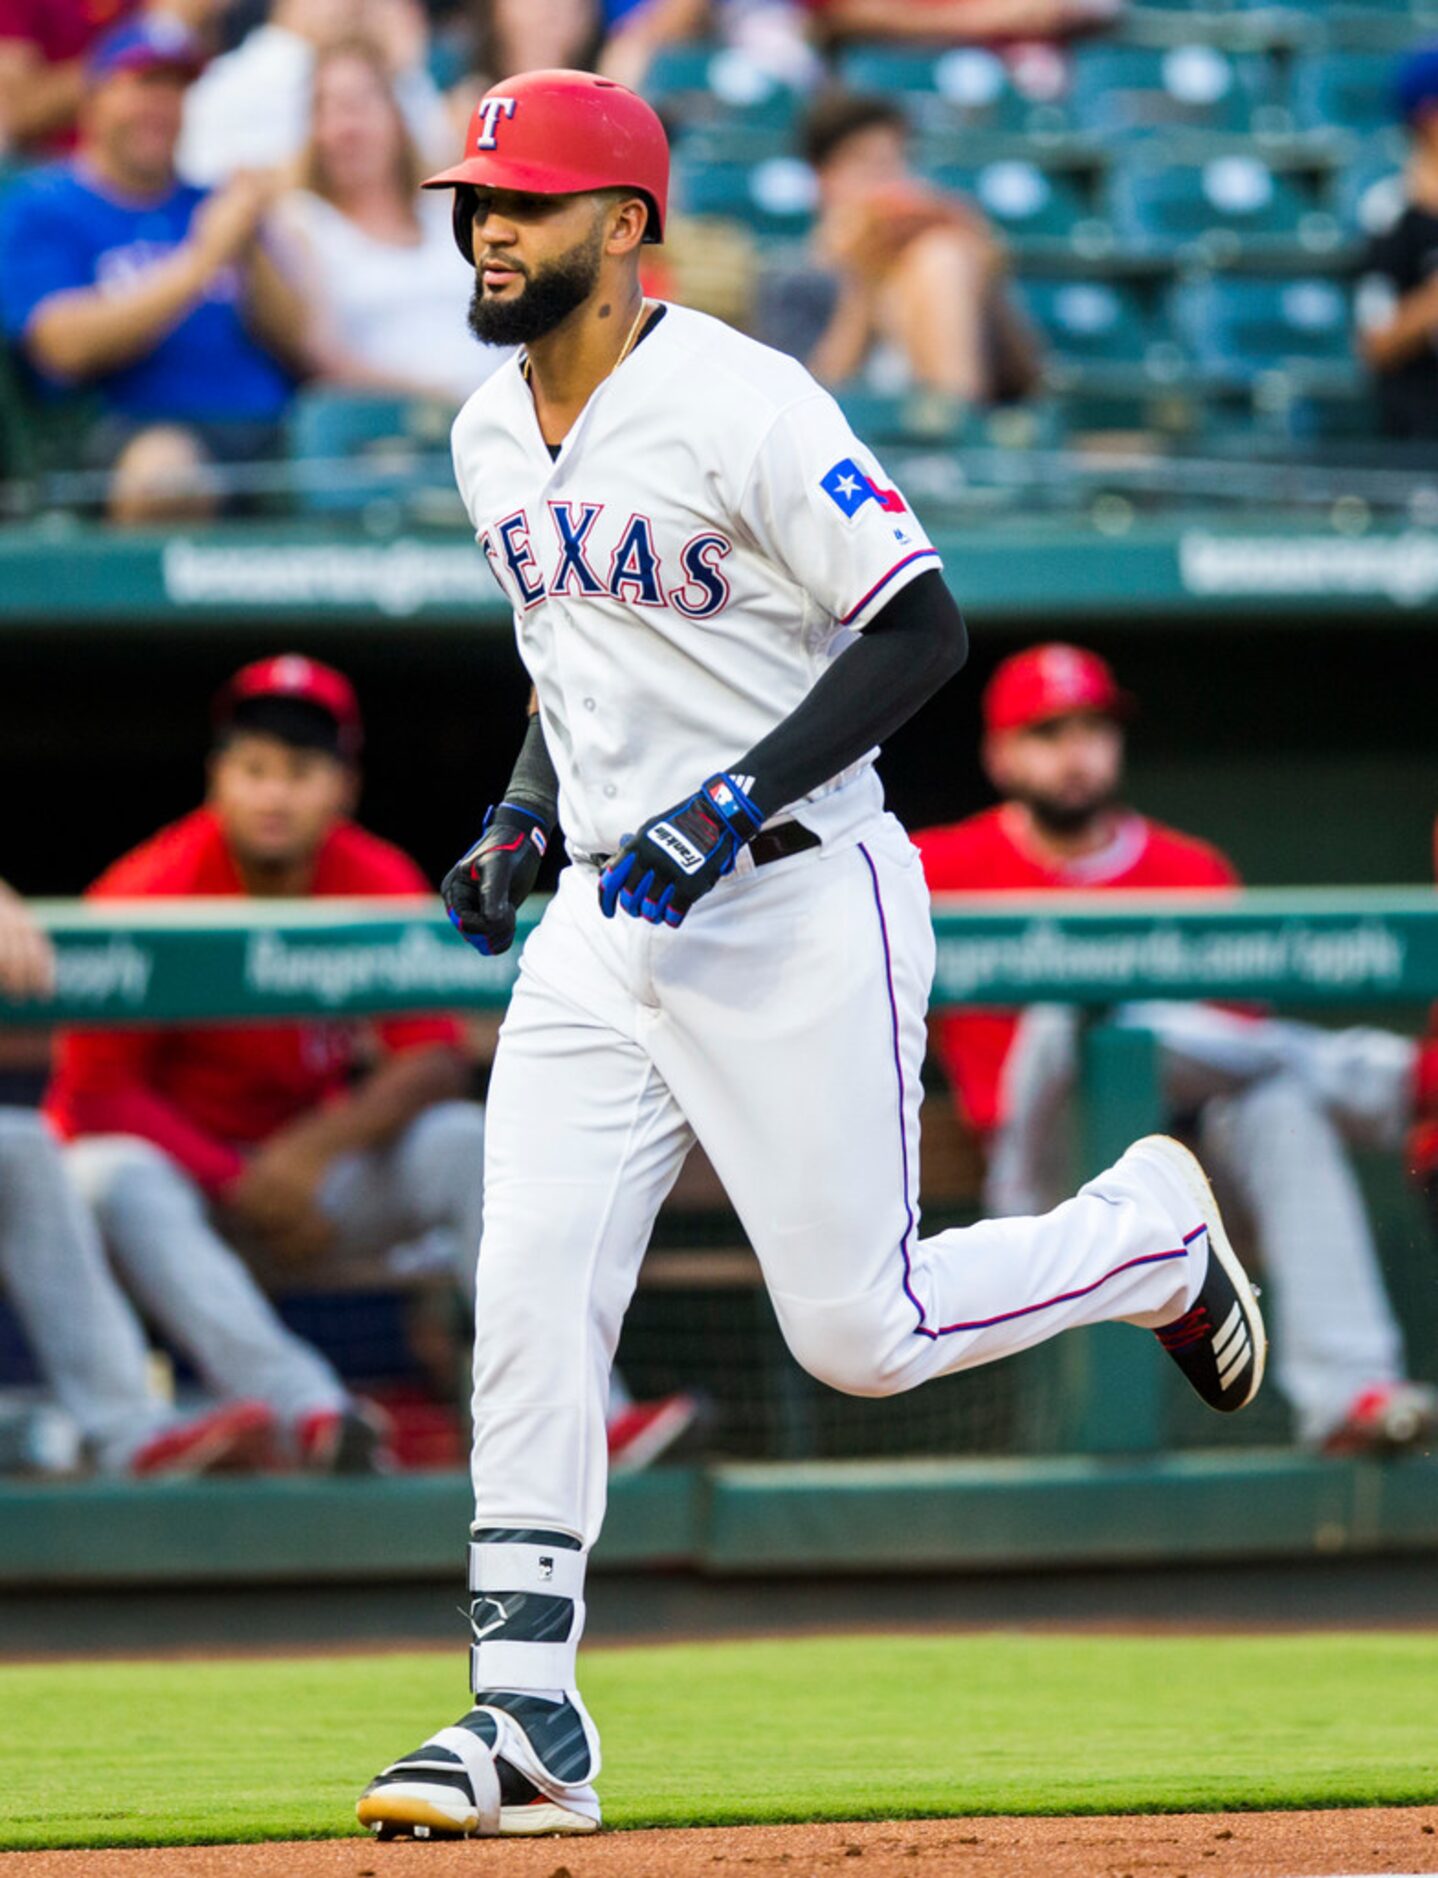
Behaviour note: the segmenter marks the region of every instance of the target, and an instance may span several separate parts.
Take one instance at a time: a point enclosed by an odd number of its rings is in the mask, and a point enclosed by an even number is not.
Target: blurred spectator
[[[122,1279],[217,1393],[260,1395],[280,1422],[296,1459],[309,1467],[362,1470],[375,1463],[381,1438],[373,1416],[350,1396],[328,1361],[284,1327],[236,1247],[273,1266],[319,1276],[343,1261],[380,1260],[450,1270],[471,1293],[482,1206],[483,1109],[461,1098],[469,1080],[458,1023],[445,1016],[413,1016],[360,1025],[323,1021],[68,1033],[60,1039],[47,1107]],[[411,859],[348,819],[358,788],[359,713],[352,689],[338,671],[289,655],[244,668],[219,695],[207,803],[112,865],[91,890],[91,897],[427,895],[431,888]]]
[[[168,21],[143,19],[118,29],[91,52],[77,157],[20,180],[0,208],[0,309],[5,329],[51,394],[81,389],[94,393],[109,418],[92,439],[95,456],[114,465],[109,507],[113,520],[130,523],[210,513],[217,499],[203,472],[208,456],[254,456],[269,442],[293,389],[292,370],[305,324],[304,306],[266,253],[260,233],[273,188],[246,174],[212,196],[178,181],[173,167],[184,93],[199,64],[195,42]]]
[[[1437,45],[1411,55],[1400,65],[1395,92],[1411,140],[1401,200],[1389,226],[1371,237],[1358,286],[1356,305],[1360,353],[1374,374],[1381,425],[1386,433],[1397,438],[1438,439],[1438,49]]]
[[[473,108],[474,93],[518,72],[553,68],[594,69],[603,37],[603,10],[597,0],[473,0],[470,8],[473,75],[465,80],[463,88],[465,119]]]
[[[1347,1153],[1349,1142],[1397,1151],[1413,1112],[1417,1050],[1410,1040],[1369,1028],[1338,1031],[1200,1004],[1143,1001],[1119,1008],[1114,1017],[1155,1035],[1164,1098],[1175,1117],[1194,1119],[1208,1163],[1227,1175],[1254,1227],[1274,1304],[1276,1370],[1304,1443],[1332,1454],[1420,1446],[1438,1423],[1438,1392],[1405,1380],[1401,1336],[1387,1299],[1365,1204]],[[1075,647],[1049,644],[1017,654],[1000,664],[984,694],[984,765],[1003,801],[995,809],[915,835],[931,891],[1165,889],[1225,890],[1238,882],[1228,859],[1205,843],[1161,826],[1123,805],[1124,718],[1131,706],[1102,659]],[[996,1217],[1043,1211],[1072,1189],[1065,1153],[1077,1062],[1077,1014],[1060,1006],[1034,1006],[1024,1013],[968,1010],[936,1021],[936,1044],[963,1114],[988,1146],[987,1210]]]
[[[1034,337],[1010,295],[1007,254],[987,223],[973,206],[915,179],[907,164],[908,123],[901,108],[883,98],[836,92],[816,103],[805,126],[805,155],[817,175],[820,212],[812,243],[814,261],[804,272],[777,275],[761,293],[760,338],[803,360],[824,384],[842,384],[866,372],[885,390],[909,383],[981,405],[1019,397],[1035,388],[1039,361]]]
[[[423,167],[397,104],[384,57],[370,42],[349,40],[322,52],[317,62],[312,133],[298,167],[299,188],[280,202],[279,223],[296,244],[296,265],[316,320],[311,347],[320,376],[335,383],[462,402],[508,356],[509,349],[479,345],[466,323],[474,276],[455,249],[449,198],[419,193]]]
[[[828,37],[950,44],[1053,40],[1106,27],[1115,21],[1123,9],[1123,0],[805,0]]]
[[[26,1110],[0,1107],[0,1282],[22,1325],[37,1364],[82,1438],[86,1455],[104,1473],[142,1475],[202,1472],[259,1459],[268,1442],[271,1417],[261,1403],[237,1401],[198,1417],[183,1417],[154,1393],[149,1382],[147,1346],[138,1321],[112,1278],[93,1221],[67,1175],[57,1145],[40,1117]],[[0,881],[0,1003],[48,996],[54,986],[55,964],[51,946],[12,891]],[[31,1458],[40,1465],[66,1457],[45,1454],[43,1447]]]
[[[215,60],[189,94],[179,155],[179,170],[190,181],[212,186],[245,169],[272,169],[292,163],[308,140],[316,56],[326,46],[361,35],[383,48],[407,125],[425,161],[438,165],[451,157],[452,130],[445,103],[427,68],[428,23],[420,0],[272,0],[266,22],[251,31],[237,48]]]
[[[85,88],[85,56],[98,39],[141,4],[141,0],[0,0],[0,146],[30,156],[61,151],[74,144],[76,122]]]

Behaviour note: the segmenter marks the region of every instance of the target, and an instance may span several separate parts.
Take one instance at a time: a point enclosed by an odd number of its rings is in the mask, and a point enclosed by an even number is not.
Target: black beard
[[[599,276],[602,243],[597,229],[595,237],[546,267],[528,276],[521,293],[512,301],[485,296],[482,280],[477,276],[468,316],[470,330],[481,343],[503,346],[527,345],[546,336],[562,323],[594,292]]]
[[[1069,838],[1080,834],[1113,806],[1116,798],[1112,792],[1106,792],[1103,796],[1078,803],[1060,802],[1031,795],[1018,795],[1019,799],[1027,809],[1042,832],[1060,838]]]

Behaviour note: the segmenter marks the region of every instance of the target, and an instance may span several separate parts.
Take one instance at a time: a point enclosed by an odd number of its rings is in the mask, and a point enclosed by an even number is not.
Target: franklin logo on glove
[[[602,870],[599,883],[600,906],[607,918],[619,910],[652,923],[679,927],[691,906],[734,869],[740,851],[759,833],[765,816],[730,773],[721,773],[708,779],[690,798],[646,823],[637,835],[626,836],[619,851]]]
[[[686,875],[694,875],[703,866],[706,858],[705,853],[693,845],[669,822],[661,822],[649,829],[649,839],[667,852]]]

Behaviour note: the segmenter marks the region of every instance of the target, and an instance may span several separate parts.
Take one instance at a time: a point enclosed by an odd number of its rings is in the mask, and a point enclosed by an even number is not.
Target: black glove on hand
[[[694,795],[644,824],[637,835],[626,837],[618,853],[605,865],[599,880],[600,906],[606,917],[613,917],[617,908],[654,924],[680,925],[690,907],[732,870],[742,848],[760,831],[764,816],[731,775],[723,772],[707,780]]]
[[[479,842],[445,875],[440,891],[451,923],[472,946],[487,957],[502,954],[512,945],[516,928],[516,911],[533,888],[547,845],[548,831],[543,821],[531,811],[506,800],[488,812]]]

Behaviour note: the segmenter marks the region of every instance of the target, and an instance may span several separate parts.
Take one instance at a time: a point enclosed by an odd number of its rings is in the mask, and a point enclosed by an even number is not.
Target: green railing
[[[938,964],[932,1003],[1006,1005],[1057,1000],[1097,1008],[1140,997],[1265,999],[1313,1006],[1438,999],[1438,891],[1419,889],[1253,891],[1241,894],[951,895],[935,901]],[[515,978],[517,953],[486,961],[459,940],[430,900],[263,902],[222,899],[213,901],[39,902],[34,909],[58,946],[58,990],[51,1004],[0,1004],[0,1028],[66,1022],[107,1024],[284,1017],[342,1017],[418,1009],[503,1007]],[[540,907],[522,915],[521,938],[532,928]]]
[[[1085,1006],[1081,1156],[1088,1171],[1109,1164],[1130,1140],[1162,1123],[1153,1040],[1143,1031],[1104,1022],[1104,1012],[1122,1001],[1148,997],[1241,999],[1330,1007],[1438,999],[1438,891],[1411,889],[1143,895],[944,896],[934,906],[938,958],[933,1007],[1061,1002]],[[502,1008],[514,981],[517,955],[485,961],[459,940],[429,900],[260,903],[230,899],[206,902],[38,903],[36,913],[56,941],[58,994],[51,1003],[0,1004],[0,1029],[70,1022],[102,1024],[354,1016],[425,1009]],[[1065,1415],[1061,1448],[1109,1454],[1161,1446],[1163,1368],[1157,1343],[1104,1325],[1061,1342]],[[531,930],[541,908],[526,908],[521,936]]]

